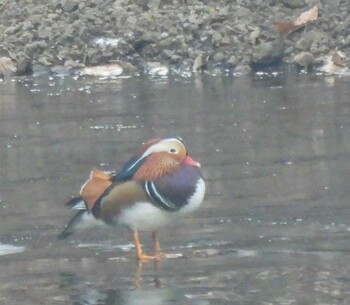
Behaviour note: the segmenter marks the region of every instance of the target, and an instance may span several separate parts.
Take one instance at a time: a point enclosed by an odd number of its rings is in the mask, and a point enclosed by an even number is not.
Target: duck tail
[[[77,197],[73,198],[65,204],[71,209],[78,210],[78,211],[65,227],[65,229],[56,237],[60,240],[64,239],[68,237],[72,234],[73,234],[75,227],[81,222],[83,215],[89,213],[87,209],[86,203],[84,201],[81,197]]]

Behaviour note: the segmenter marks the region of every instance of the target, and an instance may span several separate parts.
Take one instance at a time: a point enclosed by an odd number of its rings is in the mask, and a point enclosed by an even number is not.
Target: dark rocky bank
[[[0,0],[0,66],[0,70],[6,71],[6,61],[12,60],[14,67],[8,67],[6,73],[29,74],[38,68],[53,71],[66,70],[111,63],[117,63],[127,71],[145,71],[156,62],[174,71],[195,71],[203,69],[210,71],[226,70],[242,72],[295,62],[304,67],[321,61],[334,50],[341,50],[343,55],[350,53],[350,0],[237,0],[233,1],[217,0],[206,1],[192,0],[183,1],[165,0],[134,1],[130,0],[88,0],[84,1],[70,0],[57,0],[48,2],[41,0]],[[315,6],[319,9],[317,18],[291,30],[281,28],[276,22],[289,23],[294,21],[299,15]],[[346,67],[346,59],[341,63]]]

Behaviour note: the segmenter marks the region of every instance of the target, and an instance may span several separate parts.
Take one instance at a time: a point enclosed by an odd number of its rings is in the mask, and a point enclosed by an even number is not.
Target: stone
[[[123,73],[123,69],[120,65],[116,64],[110,64],[106,65],[103,65],[91,67],[86,67],[79,71],[81,75],[100,76],[109,77],[122,75],[121,74]]]
[[[83,68],[84,66],[84,64],[83,64],[78,61],[70,59],[69,59],[64,62],[64,67],[71,68]]]
[[[79,5],[79,2],[78,1],[68,0],[67,1],[63,1],[61,4],[62,6],[62,10],[66,12],[70,12],[69,13],[74,11],[78,9]]]
[[[229,64],[235,66],[238,62],[237,57],[234,55],[230,56],[230,57],[227,62]]]
[[[234,70],[234,73],[239,75],[246,75],[250,73],[251,73],[251,67],[248,65],[237,65]]]
[[[301,8],[306,6],[306,4],[305,0],[280,0],[282,4],[284,4],[286,7],[294,9],[297,8]]]
[[[24,52],[18,52],[15,57],[17,64],[17,73],[20,74],[28,74],[32,72],[32,61],[27,56]]]
[[[17,70],[15,63],[11,58],[7,57],[0,57],[0,76],[6,76],[13,75]]]
[[[42,40],[43,41],[34,41],[30,43],[27,44],[24,48],[24,52],[25,52],[27,56],[31,57],[35,55],[36,54],[40,54],[42,49],[44,49],[47,47],[47,43],[46,42]]]
[[[218,52],[214,54],[213,58],[214,62],[218,62],[216,63],[222,62],[225,58],[225,56],[223,52]]]
[[[300,66],[305,67],[305,68],[315,63],[315,59],[312,53],[308,52],[300,52],[299,54],[295,55],[293,59],[296,64]]]
[[[46,56],[39,56],[37,60],[37,62],[43,65],[44,66],[52,66],[52,63],[51,63],[49,58]]]
[[[280,63],[283,57],[284,51],[284,45],[282,40],[278,39],[277,40],[270,42],[266,42],[259,45],[254,48],[251,55],[251,62],[253,66],[263,66],[274,65]]]
[[[24,45],[25,45],[32,41],[34,37],[34,35],[30,32],[25,32],[19,37],[19,41]]]
[[[315,31],[310,31],[302,35],[302,36],[296,44],[296,47],[301,50],[305,50],[306,51],[310,49],[313,44],[318,43],[328,43],[328,41],[329,39],[327,34],[323,32],[314,30]]]
[[[29,31],[33,29],[34,27],[34,26],[30,20],[25,20],[23,23],[23,25],[22,30],[25,31]]]
[[[49,1],[39,0],[19,0],[15,2],[7,1],[6,10],[0,11],[0,54],[14,58],[17,63],[18,73],[31,70],[32,64],[45,59],[54,66],[70,65],[76,62],[92,65],[105,64],[120,58],[142,71],[148,62],[161,61],[163,66],[175,71],[183,69],[191,71],[198,54],[206,54],[202,61],[206,63],[199,68],[211,71],[229,66],[263,65],[268,66],[281,62],[294,63],[302,59],[294,59],[296,53],[307,52],[318,58],[340,47],[348,55],[350,51],[350,36],[348,32],[350,21],[348,0],[324,0],[319,3],[320,18],[309,22],[300,29],[283,36],[276,32],[272,25],[274,21],[288,22],[294,20],[316,2],[311,0],[254,0],[254,6],[251,1],[241,0],[232,1],[168,0],[133,1],[129,0],[96,1],[62,0]],[[102,46],[94,44],[96,40],[103,37],[115,39],[118,43],[114,45],[108,43]],[[165,73],[164,67],[158,67],[150,70]],[[22,68],[18,68],[22,61]]]
[[[195,59],[192,66],[192,71],[195,72],[199,70],[204,66],[203,55],[201,54],[199,54]]]
[[[47,39],[51,40],[53,35],[51,26],[43,25],[38,28],[38,37],[43,39]]]

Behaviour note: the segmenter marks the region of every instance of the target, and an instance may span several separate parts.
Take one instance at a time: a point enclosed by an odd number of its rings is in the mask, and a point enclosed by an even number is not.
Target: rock
[[[301,8],[306,6],[305,0],[281,0],[281,3],[285,5],[286,7],[294,9],[297,8]]]
[[[39,56],[37,60],[37,62],[43,65],[44,66],[52,66],[52,63],[50,62],[50,58],[49,58],[46,56]]]
[[[8,27],[4,32],[3,34],[10,35],[12,35],[18,32],[21,28],[21,26],[20,25],[16,25],[14,26]]]
[[[170,57],[174,56],[175,52],[175,50],[166,49],[161,52],[166,56],[164,57],[172,58]]]
[[[311,0],[255,0],[252,6],[251,1],[199,0],[163,0],[136,1],[128,0],[97,1],[61,0],[52,1],[36,0],[17,0],[16,2],[6,1],[6,10],[0,10],[0,53],[16,60],[18,73],[31,70],[32,64],[40,61],[53,66],[71,65],[75,64],[98,65],[109,63],[118,59],[131,63],[140,70],[156,71],[145,63],[161,61],[160,74],[164,74],[167,69],[177,70],[207,69],[211,71],[229,66],[268,66],[283,61],[294,62],[294,55],[302,51],[309,52],[315,56],[327,55],[329,51],[341,47],[346,54],[350,53],[350,36],[348,32],[350,25],[349,8],[346,0],[323,0],[320,8],[322,18],[308,22],[306,26],[284,36],[288,51],[283,52],[283,45],[272,25],[273,21],[292,22],[305,10],[306,5],[311,6],[316,2]],[[204,65],[193,64],[199,54],[207,54]],[[99,44],[94,44],[100,38],[105,39]]]
[[[68,0],[66,1],[62,1],[61,6],[62,4],[62,10],[66,12],[70,12],[69,13],[74,11],[78,9],[79,5],[79,2],[78,1]]]
[[[201,54],[199,54],[194,61],[192,66],[192,70],[193,72],[197,72],[199,70],[204,66],[203,55]]]
[[[53,13],[49,13],[48,16],[48,20],[53,21],[58,20],[60,16],[59,14]]]
[[[346,55],[341,51],[334,51],[327,55],[323,58],[324,64],[318,70],[327,74],[331,74],[331,75],[335,74],[350,75],[350,71],[346,64]]]
[[[83,68],[84,66],[85,65],[75,60],[69,59],[65,61],[64,66],[64,67],[71,68]]]
[[[17,74],[23,75],[24,74],[28,74],[32,73],[32,61],[27,56],[24,52],[18,52],[15,57],[17,64]]]
[[[51,40],[53,35],[52,31],[52,27],[51,29],[50,25],[40,25],[38,29],[38,37],[43,39],[47,39]]]
[[[311,31],[307,32],[304,34],[302,36],[296,44],[296,47],[301,50],[305,50],[306,51],[310,49],[313,44],[327,44],[329,39],[327,34],[323,32],[314,30],[316,31]]]
[[[169,68],[159,62],[146,62],[144,66],[144,72],[149,75],[154,76],[164,76],[168,75],[169,71]]]
[[[130,63],[125,61],[117,60],[118,61],[114,61],[113,63],[117,64],[123,68],[123,74],[132,74],[136,72],[137,70],[137,68],[133,65]]]
[[[238,62],[238,61],[237,57],[234,55],[230,56],[230,57],[227,62],[229,65],[236,66]]]
[[[258,28],[256,29],[250,33],[249,38],[250,42],[254,45],[258,44],[257,43],[257,40],[261,33],[261,32],[260,28]]]
[[[159,8],[161,1],[162,0],[149,0],[148,2],[147,0],[147,5],[148,9],[152,10],[157,9]]]
[[[23,25],[22,30],[26,32],[27,31],[29,31],[33,29],[34,27],[34,26],[30,20],[25,20],[23,23]]]
[[[81,75],[98,76],[110,77],[117,76],[121,75],[123,73],[123,69],[120,65],[116,64],[111,64],[107,65],[103,65],[91,67],[86,67],[79,71]]]
[[[215,31],[212,35],[212,43],[217,46],[218,45],[219,45],[221,40],[222,40],[223,37],[222,36],[219,32]]]
[[[347,62],[347,59],[345,53],[341,51],[335,51],[331,59],[334,64],[340,67],[345,67]]]
[[[225,57],[224,53],[222,52],[218,52],[214,54],[213,58],[214,62],[219,63],[223,61],[224,61]]]
[[[36,54],[40,54],[43,48],[44,50],[47,46],[47,44],[45,41],[41,40],[42,41],[35,41],[26,45],[24,48],[24,52],[25,52],[27,56],[32,57]]]
[[[236,66],[234,71],[235,75],[246,75],[250,73],[251,73],[251,67],[248,65],[238,65]]]
[[[11,58],[5,57],[0,57],[0,76],[7,76],[12,75],[17,71],[15,63],[13,62]]]
[[[237,16],[239,18],[245,17],[250,15],[251,13],[251,11],[247,8],[239,6],[235,12],[235,16]]]
[[[315,60],[313,54],[309,52],[302,52],[296,55],[295,55],[293,59],[296,64],[302,67],[306,68],[311,65],[314,64]]]
[[[24,45],[28,44],[28,43],[33,41],[34,35],[30,32],[25,32],[19,37],[19,41]]]
[[[28,16],[28,21],[31,22],[34,27],[39,26],[42,22],[42,16],[41,16],[38,14],[33,14]]]
[[[266,42],[259,45],[254,48],[252,54],[251,58],[251,62],[252,66],[257,67],[263,67],[265,66],[279,64],[282,60],[284,52],[284,45],[282,40],[281,39],[277,39],[277,40],[270,42]]]

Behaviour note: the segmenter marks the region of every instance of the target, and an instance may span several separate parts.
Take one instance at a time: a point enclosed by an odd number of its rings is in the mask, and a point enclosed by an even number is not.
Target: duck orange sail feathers
[[[93,171],[91,171],[89,179],[85,182],[81,188],[79,197],[75,197],[65,204],[72,209],[79,210],[78,212],[71,220],[67,225],[64,231],[58,235],[58,239],[63,239],[69,236],[73,233],[75,226],[78,225],[81,219],[84,215],[91,212],[95,204],[112,183],[111,176],[104,172],[95,168]]]
[[[88,210],[91,210],[98,199],[108,188],[112,183],[111,178],[111,176],[101,170],[95,169],[90,173],[89,181],[88,179],[85,184],[82,187],[80,191],[80,195],[86,204]]]
[[[205,184],[200,169],[200,164],[192,159],[188,154],[182,139],[178,137],[167,137],[153,139],[141,145],[134,156],[123,166],[121,171],[113,175],[97,170],[92,171],[89,178],[81,188],[79,197],[74,198],[67,203],[70,208],[79,210],[59,236],[61,240],[73,233],[74,229],[83,219],[85,214],[90,214],[94,217],[113,227],[124,226],[130,230],[135,247],[137,259],[142,261],[159,258],[161,254],[158,237],[158,230],[173,220],[178,219],[198,208],[204,199],[205,191]],[[139,240],[139,231],[147,231],[152,232],[153,250],[153,256],[144,255]]]

